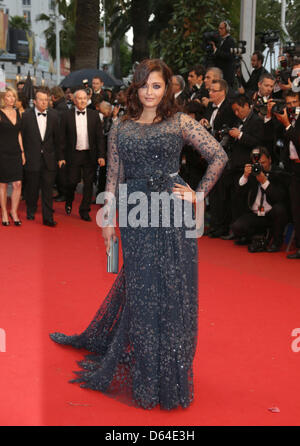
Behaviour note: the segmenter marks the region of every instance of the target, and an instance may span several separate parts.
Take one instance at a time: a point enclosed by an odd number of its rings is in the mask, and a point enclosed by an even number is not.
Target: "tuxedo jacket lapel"
[[[39,138],[40,142],[42,142],[42,140],[38,124],[37,119],[36,113],[34,107],[31,111],[32,115],[33,126],[34,126],[35,131],[37,134]]]

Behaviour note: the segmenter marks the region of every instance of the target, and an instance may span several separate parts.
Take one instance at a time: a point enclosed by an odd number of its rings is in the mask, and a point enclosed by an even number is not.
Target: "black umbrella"
[[[84,69],[72,72],[67,76],[65,78],[59,85],[64,88],[69,88],[76,87],[82,85],[82,81],[86,79],[88,80],[89,86],[91,86],[93,77],[100,76],[106,87],[120,86],[124,84],[121,80],[117,79],[112,75],[106,71],[95,69]]]
[[[29,106],[33,106],[33,101],[35,94],[34,87],[31,78],[30,72],[29,71],[22,91],[22,92],[26,99]]]

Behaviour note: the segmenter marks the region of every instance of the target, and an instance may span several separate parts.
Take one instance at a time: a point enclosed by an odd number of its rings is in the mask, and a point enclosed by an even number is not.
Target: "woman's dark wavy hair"
[[[157,108],[156,115],[154,122],[158,122],[172,117],[180,109],[176,103],[172,89],[171,79],[173,74],[170,68],[160,59],[145,59],[139,64],[135,70],[132,83],[128,89],[127,96],[127,114],[121,119],[126,120],[138,120],[143,112],[143,106],[140,101],[138,95],[138,89],[145,85],[151,72],[160,72],[166,84],[166,89],[163,97]]]

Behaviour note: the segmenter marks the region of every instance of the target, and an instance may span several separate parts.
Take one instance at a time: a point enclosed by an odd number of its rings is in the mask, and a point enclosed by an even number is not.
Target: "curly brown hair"
[[[127,94],[127,111],[122,120],[138,120],[143,112],[143,106],[138,97],[138,89],[145,85],[151,72],[160,72],[166,84],[166,87],[164,95],[156,110],[156,116],[153,122],[159,122],[167,119],[173,116],[179,109],[178,105],[176,104],[173,92],[171,79],[173,74],[170,68],[160,59],[146,59],[139,63],[139,64],[135,70],[132,83],[128,89]]]

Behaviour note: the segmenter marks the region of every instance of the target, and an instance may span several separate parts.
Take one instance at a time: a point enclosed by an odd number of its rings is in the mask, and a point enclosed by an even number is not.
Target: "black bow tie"
[[[42,116],[41,115],[45,117],[47,116],[47,113],[40,113],[39,111],[38,116]]]
[[[79,114],[85,115],[85,111],[77,111],[77,115],[81,115]]]

